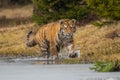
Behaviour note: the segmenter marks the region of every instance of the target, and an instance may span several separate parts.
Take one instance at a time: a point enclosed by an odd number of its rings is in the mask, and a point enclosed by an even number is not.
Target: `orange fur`
[[[45,32],[45,36],[48,41],[49,41],[50,45],[50,51],[52,56],[55,55],[57,55],[57,52],[55,48],[55,44],[56,34],[59,30],[59,26],[61,26],[57,23],[49,23],[51,24],[46,24],[48,25],[43,26],[40,28],[35,36],[35,40],[38,45],[42,44],[42,41],[44,41],[44,34]]]

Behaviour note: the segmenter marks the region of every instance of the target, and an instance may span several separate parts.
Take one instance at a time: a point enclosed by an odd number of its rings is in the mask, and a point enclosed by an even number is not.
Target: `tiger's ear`
[[[75,24],[76,24],[76,19],[72,19],[71,22]]]

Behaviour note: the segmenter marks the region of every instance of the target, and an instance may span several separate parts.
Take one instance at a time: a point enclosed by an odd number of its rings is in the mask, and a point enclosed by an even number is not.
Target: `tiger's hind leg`
[[[44,64],[49,64],[50,53],[48,52],[43,52],[42,50],[43,55],[41,56],[44,57],[46,60],[45,59],[46,63]]]
[[[45,43],[40,46],[40,47],[44,57],[45,58],[47,59],[47,64],[49,64],[50,52],[49,47],[49,43],[47,42],[43,42]]]
[[[48,59],[47,60],[46,64],[49,64],[50,53],[49,49],[46,49],[46,51],[42,51],[42,52],[44,56],[44,58]],[[44,50],[45,50],[45,49],[44,48]]]

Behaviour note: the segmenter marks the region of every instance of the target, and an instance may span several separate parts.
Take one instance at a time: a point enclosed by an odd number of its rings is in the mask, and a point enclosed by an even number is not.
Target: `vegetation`
[[[33,17],[34,21],[38,23],[38,24],[47,23],[53,21],[55,21],[59,19],[68,18],[74,18],[78,20],[86,19],[90,17],[92,15],[96,15],[99,19],[102,18],[116,20],[120,20],[120,13],[119,15],[120,9],[120,1],[118,0],[54,0],[56,1],[50,0],[32,0],[34,4],[34,12]]]
[[[79,59],[63,59],[61,62],[61,63],[66,64],[79,64],[83,62]]]
[[[98,21],[92,22],[92,24],[99,28],[104,27],[102,26],[113,24],[115,22],[111,20],[107,20],[109,21]]]
[[[28,29],[31,29],[29,28],[35,24],[28,24],[24,25],[26,24],[18,26],[17,25],[17,29],[16,27],[8,28],[0,29],[0,56],[5,57],[22,57],[31,56],[35,56],[37,54],[35,50],[36,50],[36,48],[30,49],[27,48],[25,42],[26,44],[25,40],[26,36],[25,34],[27,33]],[[26,27],[27,26],[29,27]]]
[[[120,13],[119,15],[120,11],[120,7],[119,3],[120,5],[120,0],[86,0],[86,1],[88,5],[91,10],[92,14],[95,14],[99,16],[100,17],[107,18],[115,20],[120,20]]]
[[[38,23],[47,23],[49,22],[58,20],[59,19],[68,18],[72,19],[70,18],[74,18],[78,20],[83,19],[88,17],[89,13],[89,9],[86,5],[84,1],[83,2],[79,0],[32,0],[35,6],[34,5],[34,10],[33,19]]]
[[[39,49],[34,48],[30,48],[30,49],[26,47],[25,40],[26,42],[26,34],[29,30],[34,28],[35,27],[35,23],[31,22],[31,19],[30,18],[32,14],[32,5],[26,5],[28,6],[16,7],[15,5],[14,9],[12,8],[0,8],[1,11],[0,16],[0,56],[5,57],[18,57],[33,56],[38,55],[37,50]]]
[[[94,67],[89,68],[92,70],[94,70],[100,72],[107,72],[120,71],[120,61],[118,62],[119,61],[113,62],[109,62],[111,61],[105,62],[98,61],[94,63]]]

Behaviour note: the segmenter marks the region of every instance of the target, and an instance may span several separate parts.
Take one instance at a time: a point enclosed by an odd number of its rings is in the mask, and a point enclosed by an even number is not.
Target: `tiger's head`
[[[76,28],[76,20],[75,19],[69,20],[71,19],[66,19],[58,21],[60,22],[60,31],[61,35],[65,38],[69,38],[68,39],[73,37],[74,32],[75,34]]]

